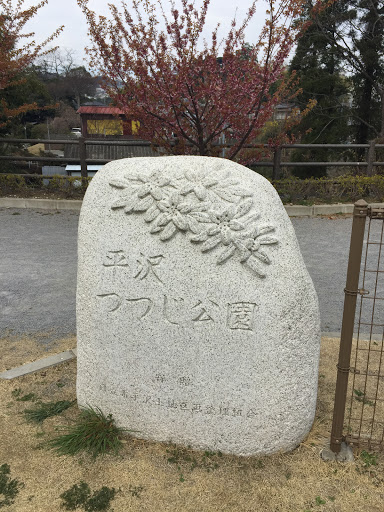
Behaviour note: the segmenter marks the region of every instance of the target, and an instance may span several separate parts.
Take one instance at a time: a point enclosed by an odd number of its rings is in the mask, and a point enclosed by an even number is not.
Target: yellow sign
[[[106,119],[102,120],[87,120],[87,130],[88,134],[107,135],[123,135],[123,123],[121,119]]]
[[[138,121],[132,121],[131,123],[132,131],[132,135],[137,135],[139,131],[140,126],[140,122]]]

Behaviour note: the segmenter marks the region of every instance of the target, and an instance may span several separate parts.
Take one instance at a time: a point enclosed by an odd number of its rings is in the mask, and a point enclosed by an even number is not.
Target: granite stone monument
[[[133,158],[111,162],[98,171],[87,190],[80,215],[78,250],[77,326],[78,334],[78,364],[77,391],[79,405],[98,407],[106,414],[112,413],[118,425],[136,431],[137,437],[242,455],[266,454],[294,449],[309,432],[315,415],[320,338],[318,303],[314,287],[304,264],[292,225],[274,188],[266,179],[249,169],[228,160],[209,157],[177,156],[150,158]]]

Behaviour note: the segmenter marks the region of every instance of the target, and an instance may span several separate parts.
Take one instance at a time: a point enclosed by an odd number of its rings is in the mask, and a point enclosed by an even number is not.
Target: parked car
[[[73,135],[77,137],[81,137],[82,134],[81,129],[82,128],[75,127],[77,128],[72,128],[71,131],[71,135]]]

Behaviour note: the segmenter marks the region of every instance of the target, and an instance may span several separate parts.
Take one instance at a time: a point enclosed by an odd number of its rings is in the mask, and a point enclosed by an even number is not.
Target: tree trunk
[[[379,138],[381,143],[384,143],[384,88],[382,88],[380,96],[381,102],[381,125],[380,129]]]
[[[356,137],[356,144],[366,144],[369,139],[369,126],[371,123],[371,106],[373,87],[372,80],[367,78],[363,80],[364,82],[363,90],[361,96],[358,109],[358,115],[361,120],[357,126]],[[367,68],[367,74],[369,71]]]
[[[374,126],[375,122],[374,109],[374,90],[382,78],[380,75],[382,73],[380,56],[382,51],[383,25],[380,15],[379,0],[371,0],[371,2],[361,2],[360,7],[367,9],[367,14],[363,17],[364,29],[361,34],[361,37],[357,44],[360,54],[363,67],[363,71],[359,77],[362,81],[361,97],[358,111],[358,115],[361,120],[357,129],[356,138],[357,143],[364,144],[375,137],[378,133],[372,133],[370,127]],[[382,125],[380,129],[382,133]]]

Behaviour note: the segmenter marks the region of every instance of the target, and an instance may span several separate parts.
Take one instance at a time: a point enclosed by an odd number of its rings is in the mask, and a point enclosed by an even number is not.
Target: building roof
[[[124,112],[120,109],[116,107],[100,106],[81,106],[77,111],[78,114],[94,114],[115,115],[124,115]]]

